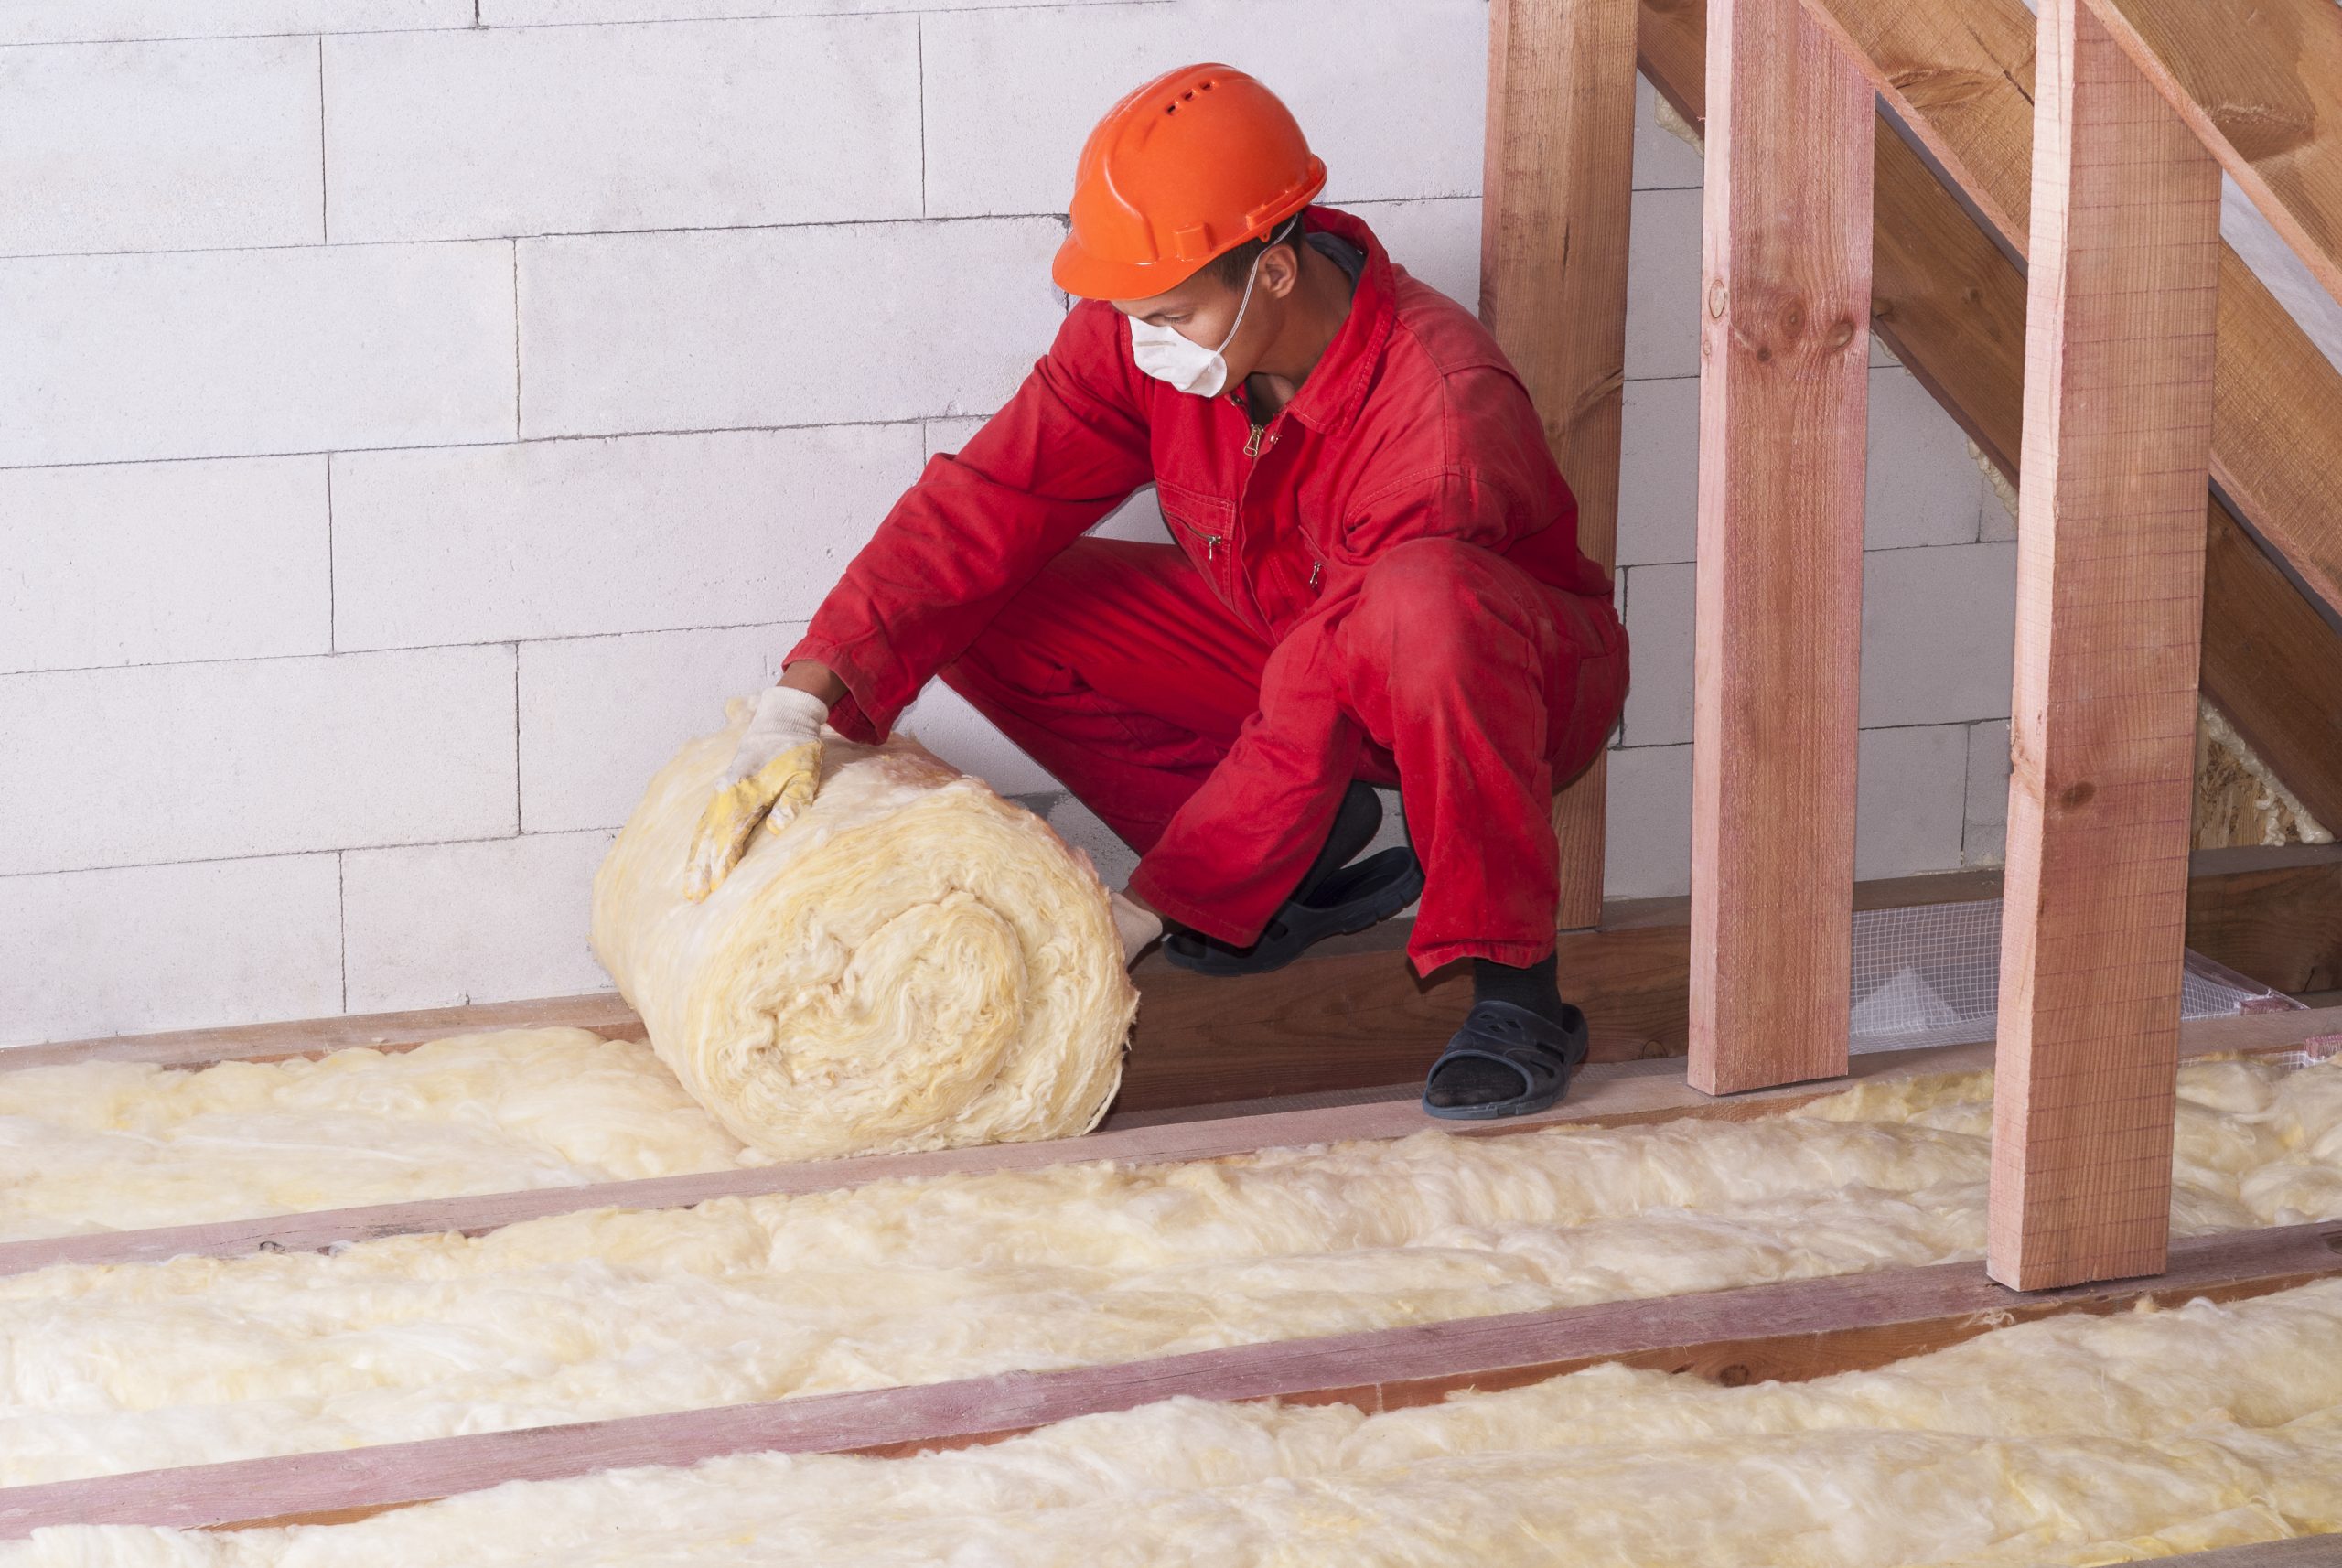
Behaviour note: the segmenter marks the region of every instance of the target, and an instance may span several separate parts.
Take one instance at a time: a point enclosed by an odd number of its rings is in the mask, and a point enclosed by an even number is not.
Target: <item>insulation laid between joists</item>
[[[1870,1084],[1767,1120],[1549,1129],[1495,1139],[1409,1138],[1156,1166],[1082,1165],[876,1183],[848,1190],[711,1201],[691,1210],[583,1212],[488,1231],[391,1237],[323,1254],[277,1253],[114,1267],[59,1266],[0,1281],[0,1337],[14,1348],[0,1387],[0,1485],[1029,1369],[1092,1365],[1199,1348],[1970,1258],[1982,1251],[1992,1091],[1985,1074]],[[2182,1069],[2175,1229],[2190,1236],[2342,1215],[2342,1067],[2204,1061]]]

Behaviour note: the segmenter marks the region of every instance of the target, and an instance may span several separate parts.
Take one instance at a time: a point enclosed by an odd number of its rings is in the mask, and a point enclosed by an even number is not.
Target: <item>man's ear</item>
[[[1261,271],[1257,287],[1278,298],[1287,297],[1297,285],[1300,275],[1298,242],[1279,244],[1264,252],[1260,261]]]

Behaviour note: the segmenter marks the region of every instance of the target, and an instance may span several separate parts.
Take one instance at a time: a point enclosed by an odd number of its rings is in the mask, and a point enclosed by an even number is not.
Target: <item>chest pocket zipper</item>
[[[1166,511],[1165,515],[1175,524],[1201,539],[1205,543],[1208,561],[1215,560],[1219,550],[1225,542],[1225,536],[1219,533],[1207,532]]]

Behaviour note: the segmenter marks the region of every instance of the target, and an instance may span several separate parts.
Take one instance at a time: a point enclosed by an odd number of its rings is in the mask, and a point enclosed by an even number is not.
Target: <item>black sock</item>
[[[1473,961],[1475,1003],[1494,1000],[1513,1004],[1559,1024],[1563,1004],[1557,990],[1557,954],[1550,954],[1537,963],[1524,967],[1504,965],[1481,957]],[[1522,1077],[1518,1071],[1496,1062],[1468,1057],[1448,1062],[1435,1070],[1425,1087],[1428,1102],[1443,1108],[1492,1103],[1511,1099],[1522,1092]]]
[[[1373,787],[1359,780],[1349,783],[1327,835],[1316,858],[1296,885],[1291,898],[1304,898],[1335,872],[1349,863],[1371,841],[1382,823],[1381,800]]]
[[[1522,968],[1501,964],[1487,958],[1473,959],[1474,1001],[1499,1000],[1519,1005],[1552,1022],[1560,1023],[1562,1004],[1557,983],[1557,954],[1550,954],[1537,963]]]

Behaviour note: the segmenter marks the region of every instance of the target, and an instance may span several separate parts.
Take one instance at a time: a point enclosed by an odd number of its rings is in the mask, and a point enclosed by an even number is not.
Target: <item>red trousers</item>
[[[1448,538],[1404,542],[1376,558],[1314,670],[1326,686],[1329,766],[1296,859],[1313,855],[1349,777],[1398,788],[1426,881],[1408,952],[1422,972],[1466,956],[1526,966],[1553,950],[1558,878],[1551,795],[1594,758],[1618,716],[1628,676],[1625,636],[1608,603],[1546,586],[1494,553]],[[1177,546],[1084,537],[1053,558],[941,676],[1144,856],[1219,766],[1262,703],[1262,672],[1273,648],[1232,616]],[[1189,854],[1165,866],[1144,858],[1131,886],[1172,918],[1228,940],[1249,941],[1293,886],[1289,854],[1266,887],[1244,842],[1262,830],[1252,811],[1230,811],[1225,864]],[[1291,793],[1267,790],[1260,809],[1272,811]],[[1211,799],[1244,801],[1219,780]],[[1196,843],[1198,823],[1183,822],[1181,838]]]

